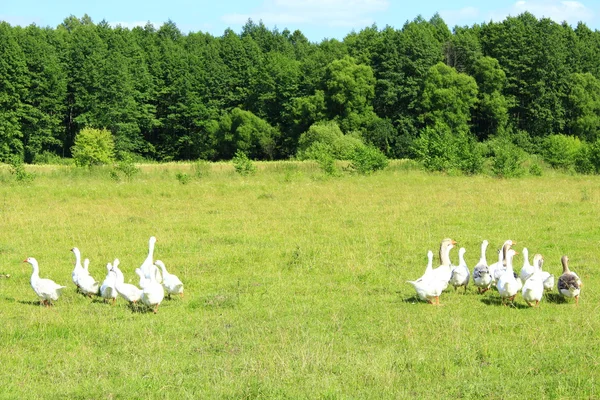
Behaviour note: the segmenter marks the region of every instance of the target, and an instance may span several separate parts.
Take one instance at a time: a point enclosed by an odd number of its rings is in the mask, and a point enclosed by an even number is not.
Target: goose
[[[559,277],[558,282],[558,289],[560,294],[565,297],[571,297],[575,298],[576,305],[578,301],[582,284],[582,283],[578,275],[570,270],[568,266],[568,256],[564,255],[561,259],[562,264],[563,268],[563,274]]]
[[[517,243],[511,240],[506,240],[499,251],[498,262],[495,263],[489,266],[490,271],[493,278],[492,283],[494,286],[501,275],[502,275],[506,268],[506,256],[509,249]]]
[[[538,265],[540,271],[540,275],[543,281],[544,290],[547,292],[553,290],[555,283],[555,276],[549,272],[542,270],[543,261],[544,261],[542,254],[537,254],[534,256],[533,263],[534,265]]]
[[[142,264],[139,268],[146,278],[150,278],[150,274],[153,270],[154,261],[153,257],[155,244],[157,240],[153,235],[149,239],[148,250],[148,254],[146,258]]]
[[[439,297],[443,291],[447,288],[451,273],[451,267],[449,259],[449,253],[456,243],[453,239],[444,239],[441,244],[440,249],[440,257],[442,265],[432,270],[427,274],[418,280],[406,282],[413,286],[418,296],[421,300],[429,302],[431,304],[440,305]]]
[[[82,274],[78,279],[79,286],[82,293],[89,297],[92,295],[99,295],[100,283],[91,276],[88,271],[89,263],[89,259],[86,258],[84,261],[84,269],[88,274]]]
[[[465,292],[466,294],[468,284],[470,279],[470,271],[464,259],[464,255],[467,250],[462,246],[459,250],[459,265],[453,268],[451,272],[451,276],[449,282],[453,287],[454,285],[455,291],[459,287],[464,286]]]
[[[115,288],[118,294],[127,301],[131,303],[136,304],[140,299],[143,291],[134,285],[130,284],[124,282],[124,276],[122,272],[118,266],[120,261],[117,259],[113,262],[113,266],[112,268],[116,275]]]
[[[34,257],[29,257],[22,262],[29,263],[32,267],[32,274],[30,280],[31,286],[39,298],[40,300],[40,305],[51,306],[52,302],[58,300],[62,290],[67,287],[56,283],[52,280],[39,277],[39,266],[37,261]]]
[[[81,263],[81,255],[80,251],[77,247],[73,247],[70,251],[74,253],[76,259],[73,271],[72,271],[71,275],[73,283],[77,286],[77,289],[80,289],[79,281],[80,277],[84,276],[88,274],[84,268]]]
[[[117,279],[116,273],[113,269],[113,265],[111,263],[107,263],[107,274],[100,288],[100,293],[101,297],[105,300],[112,300],[112,304],[114,304],[116,300],[118,294],[116,290],[116,277]]]
[[[183,298],[183,292],[184,288],[183,284],[179,278],[175,275],[168,272],[164,263],[160,260],[156,260],[155,265],[159,267],[162,271],[162,284],[169,298],[171,298],[171,294],[178,294]],[[432,256],[433,259],[433,253]]]
[[[520,271],[519,276],[519,277],[524,284],[526,280],[527,280],[529,276],[535,272],[536,272],[537,268],[536,266],[529,263],[528,254],[528,250],[525,246],[522,251],[522,253],[524,260],[523,265]]]
[[[421,281],[422,280],[429,274],[430,274],[433,269],[433,252],[430,250],[429,249],[427,253],[428,261],[425,272],[417,281]]]
[[[514,255],[519,254],[513,249],[508,249],[506,256],[506,269],[500,277],[497,282],[497,287],[500,295],[502,299],[503,304],[506,304],[506,300],[513,302],[515,297],[519,290],[518,278],[515,276],[512,264]]]
[[[151,308],[156,315],[158,308],[160,304],[164,298],[164,289],[162,285],[156,279],[157,274],[151,269],[158,269],[154,264],[151,266],[150,277],[145,283],[142,289],[141,301],[147,306]]]
[[[473,273],[473,281],[475,285],[478,289],[478,293],[482,294],[490,288],[492,281],[492,277],[489,270],[486,257],[486,250],[489,243],[487,240],[483,240],[481,246],[481,254],[480,259],[478,263],[474,268]]]
[[[535,306],[537,307],[544,294],[544,286],[542,277],[540,273],[539,264],[535,265],[535,263],[533,267],[533,272],[527,276],[523,284],[522,291],[522,296],[523,298],[529,306],[532,306],[532,302],[535,302]]]

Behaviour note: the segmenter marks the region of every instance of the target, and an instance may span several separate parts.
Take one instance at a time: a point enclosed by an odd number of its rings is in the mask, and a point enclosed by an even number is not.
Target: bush
[[[14,156],[9,159],[10,172],[15,178],[17,182],[26,184],[32,182],[35,177],[34,173],[30,173],[25,170],[23,161],[19,156]]]
[[[313,159],[318,160],[317,156],[327,149],[333,159],[342,160],[349,160],[357,147],[365,146],[360,138],[352,135],[344,135],[337,124],[332,121],[315,123],[305,132],[299,137],[297,157],[302,160],[307,159]]]
[[[484,160],[480,146],[476,143],[475,138],[470,136],[469,132],[454,132],[446,125],[440,124],[432,127],[426,127],[418,138],[414,140],[412,150],[417,158],[427,170],[434,171],[449,171],[458,170],[464,173],[473,174],[481,172]]]
[[[90,167],[94,165],[101,165],[113,163],[114,158],[114,141],[111,133],[107,129],[84,128],[79,132],[75,138],[75,142],[72,151],[73,157],[77,166],[86,167]]]
[[[236,172],[243,176],[254,174],[256,172],[256,168],[254,164],[243,151],[238,150],[232,160],[234,167]]]
[[[114,173],[121,173],[125,176],[128,181],[141,170],[138,168],[130,157],[124,157],[121,161],[117,162],[114,166]]]
[[[211,169],[211,165],[208,161],[204,160],[198,160],[192,165],[192,169],[196,178],[202,178],[208,176]]]
[[[362,146],[355,149],[351,158],[350,168],[361,174],[368,174],[386,168],[389,162],[386,156],[377,148],[369,146]]]
[[[542,153],[544,160],[554,168],[559,168],[567,170],[573,169],[575,166],[577,156],[581,149],[582,145],[581,141],[577,137],[562,135],[549,135],[543,140],[542,147]]]
[[[537,163],[535,163],[531,165],[529,169],[529,174],[533,176],[542,176],[542,167]]]
[[[65,165],[72,164],[72,160],[67,158],[63,158],[56,154],[50,151],[46,150],[42,152],[37,154],[33,157],[33,164],[56,165]]]
[[[526,153],[510,141],[510,138],[506,137],[499,137],[492,140],[488,143],[491,149],[493,155],[491,168],[494,175],[504,178],[522,177],[525,173],[525,169],[522,164]]]
[[[176,174],[176,178],[180,183],[184,185],[189,183],[191,181],[191,177],[186,173],[181,172],[177,172]]]

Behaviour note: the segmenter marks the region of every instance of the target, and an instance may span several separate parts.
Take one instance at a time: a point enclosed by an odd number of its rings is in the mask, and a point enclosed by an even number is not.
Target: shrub
[[[181,172],[177,172],[176,174],[176,178],[180,183],[184,185],[189,183],[191,181],[191,177],[186,173]]]
[[[114,141],[111,133],[107,129],[84,128],[79,132],[75,138],[75,142],[72,148],[72,154],[77,166],[86,167],[97,165],[110,164],[114,158]]]
[[[453,132],[448,126],[441,124],[437,124],[439,125],[426,127],[418,138],[414,140],[412,150],[418,160],[422,162],[423,166],[430,171],[446,171],[459,170],[465,173],[474,174],[482,171],[484,159],[480,148],[473,137],[467,132]]]
[[[37,154],[33,157],[33,164],[58,165],[66,165],[73,161],[71,159],[63,158],[56,154],[50,151],[46,150],[42,152]]]
[[[256,168],[254,164],[248,157],[245,152],[238,150],[232,160],[234,167],[236,172],[243,176],[254,174],[256,172]]]
[[[34,173],[30,173],[25,170],[23,161],[19,156],[14,156],[9,159],[10,172],[15,178],[17,182],[22,183],[28,183],[32,182],[35,177]]]
[[[533,176],[542,176],[542,168],[539,163],[535,163],[531,165],[529,169],[529,174]]]
[[[574,168],[576,172],[583,174],[592,174],[596,172],[596,168],[593,162],[593,145],[590,145],[584,142],[582,142],[579,150],[574,158]]]
[[[210,172],[211,166],[209,162],[205,160],[197,160],[192,166],[193,171],[196,178],[200,178],[208,176],[209,172]]]
[[[315,154],[320,155],[326,148],[332,158],[340,160],[349,160],[357,147],[364,146],[364,144],[360,138],[353,135],[344,135],[337,124],[332,121],[315,123],[305,132],[299,137],[297,157],[300,159],[317,159]]]
[[[114,171],[118,173],[122,173],[128,181],[141,170],[135,165],[135,164],[131,158],[125,157],[120,161],[116,163],[114,167]]]
[[[362,146],[355,149],[351,158],[350,168],[361,174],[368,174],[386,168],[389,162],[386,156],[377,148],[369,146]]]
[[[574,168],[577,156],[580,151],[582,144],[578,138],[572,136],[560,135],[549,135],[543,140],[542,147],[542,153],[545,161],[553,167],[569,170]]]
[[[491,168],[494,175],[505,178],[522,177],[525,173],[525,169],[522,164],[525,156],[524,151],[512,143],[508,137],[497,137],[499,138],[492,139],[489,144],[493,153]]]

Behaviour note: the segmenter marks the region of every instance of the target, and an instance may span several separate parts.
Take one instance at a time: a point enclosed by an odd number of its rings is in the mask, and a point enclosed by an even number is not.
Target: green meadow
[[[336,177],[325,176],[315,163],[265,162],[250,176],[238,176],[230,163],[212,164],[197,177],[192,164],[146,164],[132,179],[113,180],[110,167],[89,170],[66,166],[26,166],[36,177],[29,185],[16,182],[7,168],[0,170],[0,399],[397,399],[404,398],[567,399],[600,398],[600,177],[563,174],[546,170],[543,176],[504,180],[483,176],[468,177],[426,173],[404,162],[394,162],[384,171],[368,176],[345,173]],[[465,247],[470,270],[478,262],[481,240],[489,239],[488,262],[497,261],[496,251],[507,238],[517,241],[516,250],[544,254],[544,269],[561,275],[560,256],[568,254],[571,267],[585,282],[578,307],[550,292],[537,308],[529,308],[518,294],[515,306],[503,306],[495,289],[479,296],[471,283],[466,294],[450,289],[442,295],[440,308],[416,300],[414,289],[405,281],[421,276],[425,268],[427,249],[437,251],[441,240],[447,236],[459,242],[450,257],[457,264],[459,247]],[[155,314],[130,307],[122,298],[113,306],[77,293],[71,279],[74,245],[91,261],[90,272],[100,281],[104,279],[106,263],[118,257],[127,282],[139,283],[134,271],[145,259],[152,234],[158,238],[154,255],[185,283],[185,297],[164,300]],[[22,260],[30,256],[38,259],[41,276],[68,286],[52,308],[42,307],[29,284],[31,266]],[[521,269],[522,254],[515,256],[515,270]]]

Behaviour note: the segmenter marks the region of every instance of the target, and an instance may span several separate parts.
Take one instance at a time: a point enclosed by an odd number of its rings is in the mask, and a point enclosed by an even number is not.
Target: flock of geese
[[[89,259],[85,259],[82,266],[80,250],[75,247],[71,250],[75,256],[75,264],[72,274],[72,280],[79,291],[88,296],[96,295],[114,304],[118,296],[133,304],[140,302],[156,312],[166,293],[169,297],[174,294],[183,295],[183,284],[177,276],[169,273],[162,261],[153,259],[156,238],[152,236],[149,240],[148,255],[140,267],[134,270],[139,277],[139,287],[125,282],[123,273],[119,267],[119,258],[107,264],[107,275],[102,283],[93,278],[89,271]],[[529,264],[528,249],[523,247],[524,264],[518,276],[513,269],[513,257],[518,253],[512,248],[516,243],[510,239],[506,241],[498,253],[498,262],[488,265],[486,258],[486,250],[489,242],[485,239],[481,245],[481,257],[472,274],[472,279],[480,294],[485,292],[493,286],[497,288],[503,304],[514,301],[519,290],[528,306],[538,306],[545,292],[553,290],[555,282],[554,275],[542,270],[543,258],[541,254],[534,254],[533,264]],[[449,238],[442,240],[439,252],[440,266],[433,268],[433,252],[428,250],[428,264],[424,274],[415,281],[406,281],[413,286],[419,298],[432,304],[440,305],[439,296],[451,285],[456,289],[463,286],[466,291],[471,278],[471,273],[464,259],[465,249],[459,248],[459,265],[453,266],[450,260],[450,250],[458,244],[453,240]],[[59,298],[61,291],[67,287],[60,285],[49,279],[40,278],[38,262],[35,258],[30,257],[23,261],[31,264],[33,270],[30,282],[42,305],[49,306]],[[558,279],[558,292],[563,296],[573,298],[578,303],[582,282],[577,274],[569,270],[567,255],[561,258],[563,273]]]
[[[96,295],[114,304],[118,296],[133,304],[142,303],[156,313],[160,304],[164,298],[165,292],[169,296],[176,294],[183,296],[183,284],[177,276],[168,272],[163,262],[159,260],[154,261],[153,256],[156,239],[153,235],[149,240],[149,246],[148,255],[140,267],[134,270],[139,277],[139,287],[125,282],[123,273],[119,267],[119,258],[107,264],[107,275],[102,283],[93,278],[88,269],[90,261],[86,257],[82,266],[80,250],[76,247],[71,249],[75,256],[75,264],[71,275],[73,282],[81,293],[89,297]],[[49,306],[58,299],[62,291],[67,286],[60,285],[49,279],[40,278],[38,262],[35,258],[30,257],[23,261],[31,264],[33,270],[30,281],[31,286],[39,298],[41,305]]]
[[[483,240],[481,247],[481,256],[478,264],[474,267],[472,275],[473,282],[480,294],[485,292],[493,286],[497,288],[503,304],[514,301],[517,294],[521,292],[523,298],[529,306],[538,306],[545,292],[553,290],[555,282],[554,275],[542,270],[543,258],[542,254],[535,254],[533,258],[533,264],[529,264],[529,257],[527,248],[523,248],[524,263],[518,276],[513,267],[513,257],[517,252],[512,248],[516,243],[510,239],[506,241],[498,253],[498,262],[488,265],[486,258],[487,240]],[[439,297],[448,286],[464,287],[465,293],[471,277],[471,273],[464,260],[465,248],[459,248],[459,265],[453,266],[450,260],[450,250],[458,244],[453,240],[448,238],[441,241],[439,253],[441,265],[433,269],[433,252],[428,250],[428,264],[424,274],[415,281],[406,281],[414,287],[419,298],[432,304],[439,305]],[[568,266],[568,258],[565,254],[561,259],[563,269],[563,273],[558,279],[558,291],[562,296],[575,299],[577,305],[582,284],[578,275],[570,270]]]

